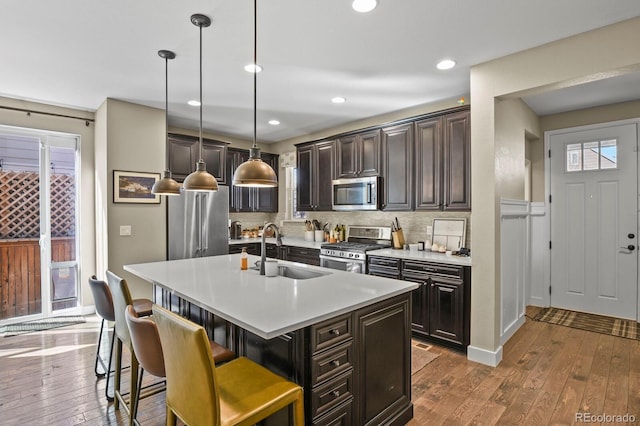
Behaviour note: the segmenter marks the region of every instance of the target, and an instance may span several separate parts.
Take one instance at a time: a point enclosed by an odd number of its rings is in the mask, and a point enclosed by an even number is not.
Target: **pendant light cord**
[[[166,144],[165,153],[165,168],[169,169],[170,156],[168,130],[168,60],[169,60],[168,56],[165,56],[165,146]]]
[[[202,42],[202,25],[200,25],[200,53],[199,51],[200,59],[199,83],[200,87],[199,89],[200,111],[200,116],[199,137],[199,161],[202,161],[203,142],[202,135],[203,108],[202,101]]]
[[[253,125],[254,129],[253,136],[253,148],[257,148],[257,76],[258,72],[257,53],[257,0],[254,0],[254,69],[253,78],[254,82],[253,99]]]

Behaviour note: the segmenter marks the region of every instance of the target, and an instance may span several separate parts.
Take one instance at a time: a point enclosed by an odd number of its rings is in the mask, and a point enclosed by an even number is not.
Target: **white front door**
[[[560,308],[630,319],[637,319],[638,225],[637,124],[612,124],[586,130],[578,130],[554,133],[549,137],[550,163],[551,279],[551,306]]]

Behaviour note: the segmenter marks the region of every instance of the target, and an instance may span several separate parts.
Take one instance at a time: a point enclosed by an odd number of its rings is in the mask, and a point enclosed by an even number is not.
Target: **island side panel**
[[[356,420],[358,425],[391,424],[403,425],[413,417],[413,406],[411,399],[411,308],[410,295],[406,294],[359,310],[355,314],[357,350],[357,383],[354,391],[358,394],[356,413]]]

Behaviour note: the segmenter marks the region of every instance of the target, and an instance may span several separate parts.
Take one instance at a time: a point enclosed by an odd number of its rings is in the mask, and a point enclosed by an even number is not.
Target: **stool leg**
[[[177,417],[176,415],[168,405],[166,408],[166,426],[176,426],[177,421]]]
[[[135,400],[132,400],[133,404],[132,405],[131,415],[131,419],[135,421],[136,420],[140,397],[142,386],[142,382],[143,378],[144,368],[140,368],[139,377],[138,377],[136,394],[135,396]]]
[[[129,349],[131,356],[131,368],[130,387],[129,402],[128,406],[129,410],[129,426],[134,426],[134,419],[132,411],[135,401],[139,394],[140,390],[137,386],[138,380],[139,363],[135,355],[134,351],[131,346]]]
[[[119,409],[119,404],[120,402],[117,396],[120,390],[121,373],[122,363],[122,341],[118,338],[116,338],[116,350],[115,354],[116,358],[115,366],[114,379],[114,394],[116,397],[114,400],[114,409],[117,410]]]
[[[109,374],[109,371],[108,371],[104,373],[99,373],[98,370],[98,365],[99,361],[103,361],[102,360],[100,356],[101,341],[103,333],[104,325],[105,321],[103,318],[102,320],[99,334],[97,347],[96,352],[96,357],[95,361],[94,370],[96,377],[100,378],[105,376],[105,374]],[[100,363],[104,369],[104,363],[100,362]]]
[[[299,396],[294,402],[293,408],[294,412],[294,426],[304,426],[304,412],[303,395],[301,391]]]
[[[114,401],[114,396],[109,396],[108,391],[111,373],[111,368],[113,356],[114,347],[115,339],[115,329],[112,334],[112,338],[111,340],[109,356],[107,380],[106,379],[105,394],[106,398],[108,402],[110,402]]]

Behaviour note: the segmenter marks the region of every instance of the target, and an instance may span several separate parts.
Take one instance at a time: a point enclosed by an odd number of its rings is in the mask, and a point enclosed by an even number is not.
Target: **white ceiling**
[[[258,139],[262,142],[279,141],[417,105],[458,97],[469,93],[469,66],[640,15],[639,0],[379,0],[379,7],[367,15],[352,11],[349,0],[261,0],[258,5],[258,61],[265,69],[258,76]],[[212,26],[203,30],[203,71],[204,130],[249,140],[253,131],[252,75],[242,69],[252,61],[253,7],[252,0],[65,0],[47,1],[3,0],[0,18],[0,96],[31,100],[95,111],[107,97],[164,109],[164,60],[157,56],[158,49],[174,50],[178,57],[169,63],[170,126],[198,129],[199,109],[185,105],[188,100],[198,98],[198,28],[190,23],[191,13],[203,13],[212,18]],[[640,98],[640,78],[628,76],[525,99],[540,115],[592,104]],[[434,65],[444,57],[455,59],[459,65],[451,71],[438,71]],[[349,101],[338,106],[329,101],[334,96],[345,96]],[[269,119],[279,119],[282,124],[276,127],[266,124]],[[611,96],[618,91],[623,100]]]

